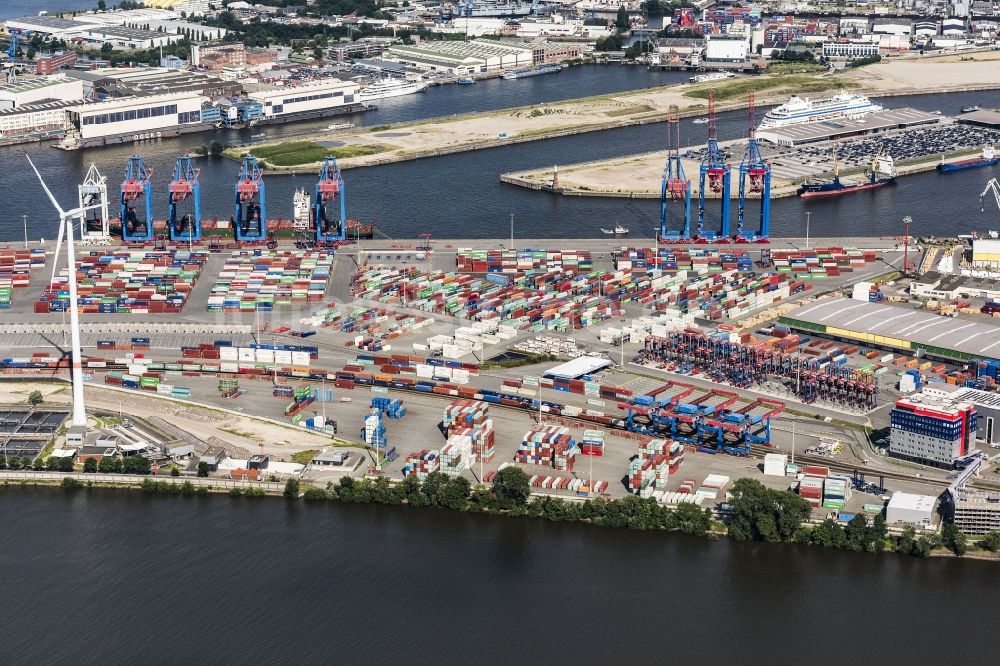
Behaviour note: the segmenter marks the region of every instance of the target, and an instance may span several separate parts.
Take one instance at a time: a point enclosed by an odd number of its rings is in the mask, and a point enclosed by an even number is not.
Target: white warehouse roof
[[[558,379],[576,379],[584,375],[588,375],[613,365],[609,359],[593,356],[580,356],[580,357],[554,367],[544,373],[546,377]]]

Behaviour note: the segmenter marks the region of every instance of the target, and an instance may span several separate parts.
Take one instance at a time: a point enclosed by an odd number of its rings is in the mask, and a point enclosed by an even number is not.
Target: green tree
[[[630,29],[630,23],[628,10],[624,6],[620,6],[617,12],[615,22],[615,26],[618,31],[623,33]]]
[[[109,42],[105,42],[100,49],[101,54],[110,54],[113,50],[113,45]]]
[[[510,509],[516,507],[523,507],[527,502],[530,492],[529,478],[521,468],[514,466],[509,466],[498,471],[493,480],[492,490],[500,509]]]
[[[942,527],[941,538],[941,544],[958,556],[963,556],[967,551],[967,537],[957,526],[952,523],[947,523]]]
[[[421,490],[428,505],[436,505],[441,503],[441,496],[444,487],[448,481],[448,477],[440,472],[432,472],[426,476],[421,485]]]
[[[197,466],[197,476],[203,478],[209,476],[209,467],[208,462],[200,461]]]
[[[41,404],[45,400],[41,392],[37,390],[33,390],[35,391],[30,392],[27,399],[29,405],[34,406]]]
[[[862,513],[858,513],[849,522],[845,529],[846,545],[851,550],[858,551],[867,550],[869,539],[867,518]]]
[[[115,457],[103,457],[98,464],[98,470],[103,473],[121,473],[125,467],[122,459]]]
[[[460,510],[467,507],[471,490],[471,483],[465,477],[459,476],[454,476],[449,479],[440,492],[440,503],[447,508],[455,510]]]
[[[173,477],[178,477],[180,476],[180,472],[179,468],[175,465],[173,465],[170,469],[170,475]]]
[[[83,473],[96,473],[98,470],[98,464],[95,458],[88,458],[84,461],[83,468]]]
[[[298,499],[300,485],[299,480],[295,478],[289,478],[286,482],[283,492],[283,496],[289,499]]]
[[[711,527],[711,510],[703,509],[692,503],[685,502],[678,505],[676,509],[670,512],[667,516],[665,521],[667,528],[678,530],[685,534],[700,536],[706,534]]]
[[[810,539],[812,543],[827,548],[843,549],[849,547],[848,539],[844,529],[835,521],[828,518],[821,524],[813,528]]]
[[[911,554],[920,557],[928,557],[933,549],[934,543],[924,535],[915,541]]]
[[[736,481],[731,492],[733,497],[732,504],[733,509],[729,527],[729,536],[738,541],[758,541],[777,542],[790,540],[811,513],[811,508],[806,500],[791,492],[769,489],[755,479],[743,478]]]
[[[223,154],[225,147],[222,143],[217,140],[214,140],[210,142],[208,149],[209,154],[213,157],[219,157]]]
[[[983,539],[982,542],[983,547],[991,552],[996,552],[1000,551],[1000,531],[995,530],[986,534]]]
[[[107,8],[105,0],[98,0],[97,5],[97,9],[101,11],[103,11]]]
[[[127,474],[145,475],[150,473],[151,469],[151,463],[149,459],[141,455],[134,455],[128,457],[121,461],[122,471]]]

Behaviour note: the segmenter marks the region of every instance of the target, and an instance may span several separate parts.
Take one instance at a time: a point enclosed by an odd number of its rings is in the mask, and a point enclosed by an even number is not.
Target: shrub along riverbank
[[[986,554],[1000,552],[1000,531],[989,533],[975,544],[954,525],[946,524],[938,535],[917,534],[911,526],[898,535],[890,534],[884,517],[858,514],[845,526],[829,519],[817,524],[809,524],[811,509],[806,500],[789,491],[770,489],[752,478],[737,479],[730,492],[731,499],[717,522],[712,511],[686,502],[674,508],[632,495],[612,500],[600,498],[580,501],[531,494],[527,475],[520,467],[507,467],[497,472],[491,486],[473,486],[467,478],[434,472],[421,481],[410,475],[401,483],[391,484],[386,477],[357,479],[346,476],[324,488],[309,486],[301,493],[298,479],[287,480],[282,496],[293,501],[359,503],[437,507],[460,511],[545,519],[556,522],[577,522],[615,528],[675,531],[697,536],[727,536],[736,541],[800,544],[870,553],[888,551],[921,557],[949,553],[960,557],[979,547]],[[212,489],[187,482],[175,483],[144,478],[139,488],[145,493],[176,495],[207,495]],[[267,493],[258,487],[228,489],[229,496],[265,497]],[[85,483],[76,477],[63,479],[62,486],[68,490],[83,488]]]

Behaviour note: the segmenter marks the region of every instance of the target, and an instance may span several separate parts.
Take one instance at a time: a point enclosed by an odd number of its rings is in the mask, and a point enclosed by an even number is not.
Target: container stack
[[[850,496],[851,488],[851,483],[849,479],[842,477],[828,477],[823,484],[823,498],[822,507],[843,510]]]
[[[449,438],[447,442],[440,452],[441,466],[441,472],[448,474],[457,474],[473,463],[472,440],[468,435],[454,435]]]
[[[389,419],[400,419],[406,415],[406,408],[402,401],[385,397],[377,397],[372,399],[370,406],[378,410]]]
[[[133,251],[122,250],[111,252],[95,251],[77,259],[78,305],[82,313],[126,313],[139,314],[180,312],[207,259],[207,253],[172,251]],[[39,313],[64,311],[69,308],[68,276],[64,268],[35,304],[34,311]]]
[[[815,508],[822,504],[825,477],[809,475],[804,475],[799,483],[799,495],[808,501],[811,506]]]
[[[788,460],[788,456],[784,454],[777,454],[769,453],[764,455],[764,463],[763,474],[766,476],[777,476],[784,477],[786,474],[786,465]]]
[[[456,264],[458,273],[504,273],[509,274],[520,273],[543,272],[557,270],[590,272],[592,268],[592,260],[590,252],[583,251],[563,250],[558,251],[505,249],[501,250],[480,250],[460,249],[456,256]]]
[[[656,489],[665,489],[669,474],[669,460],[667,456],[662,454],[657,454],[649,457],[635,457],[630,461],[629,474],[629,487],[632,492],[639,494]]]
[[[727,475],[709,474],[695,493],[695,495],[704,497],[706,501],[714,501],[719,500],[721,495],[723,495],[725,487],[729,484],[730,479]]]
[[[413,475],[422,481],[426,479],[427,475],[440,470],[441,466],[441,459],[437,450],[429,449],[424,449],[408,456],[403,469],[403,475]]]
[[[443,425],[449,438],[455,436],[469,436],[471,443],[471,452],[477,460],[489,461],[495,456],[495,435],[492,422],[488,414],[488,403],[474,400],[456,400],[444,410]]]
[[[697,480],[689,478],[683,480],[679,487],[677,491],[679,493],[693,495],[697,486]]]
[[[325,250],[307,251],[285,251],[257,249],[250,252],[242,251],[234,252],[226,261],[208,299],[207,309],[211,312],[270,311],[274,306],[290,305],[294,302],[318,301],[323,299],[334,254]]]
[[[603,431],[595,430],[584,430],[582,439],[580,445],[582,455],[603,456],[605,441],[605,436]]]
[[[234,397],[238,395],[240,390],[239,381],[240,380],[234,379],[218,378],[218,389],[222,396],[228,398]]]
[[[35,250],[22,250],[0,249],[0,309],[9,309],[13,295],[15,289],[28,287],[30,283],[30,268],[45,265],[45,257],[44,250],[39,248]]]
[[[575,455],[578,450],[575,442],[569,434],[569,429],[562,426],[548,426],[540,425],[525,433],[521,444],[514,457],[515,461],[525,464],[531,464],[551,467],[558,470],[570,471],[574,468]]]

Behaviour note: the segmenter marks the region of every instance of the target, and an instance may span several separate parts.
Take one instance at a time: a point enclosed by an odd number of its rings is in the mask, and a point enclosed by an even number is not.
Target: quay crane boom
[[[346,222],[345,187],[343,178],[335,157],[327,156],[323,161],[315,189],[313,205],[313,222],[315,226],[315,242],[336,242],[346,240]],[[339,216],[330,214],[332,205],[335,200],[339,202]]]
[[[770,211],[771,166],[763,157],[755,133],[755,99],[753,90],[748,90],[748,110],[749,126],[747,147],[739,169],[739,193],[736,242],[766,242],[769,235]],[[749,191],[760,196],[759,222],[757,231],[749,231],[745,229],[746,196],[749,183]]]
[[[234,218],[235,234],[237,242],[261,242],[266,240],[267,236],[266,217],[265,184],[263,180],[263,170],[253,155],[246,155],[243,160],[238,180],[235,186],[235,213]]]
[[[983,200],[985,199],[986,195],[992,192],[998,209],[1000,209],[1000,183],[996,178],[992,178],[987,183],[983,191],[980,195],[981,205],[981,212],[985,212],[985,205]]]
[[[185,241],[189,243],[200,241],[202,236],[200,199],[199,169],[195,168],[190,157],[182,156],[177,161],[168,193],[168,218],[167,223],[170,240],[174,242]],[[179,210],[181,203],[185,204],[183,212]]]
[[[126,243],[149,243],[153,237],[152,188],[151,178],[152,170],[146,167],[142,158],[138,156],[130,156],[125,171],[125,176],[121,186],[120,213],[122,240]],[[143,210],[136,210],[139,204]]]
[[[679,106],[671,105],[668,110],[667,120],[668,138],[668,159],[663,175],[661,190],[661,206],[660,239],[666,242],[686,241],[690,239],[691,209],[691,183],[686,177],[680,155],[680,123]],[[668,230],[667,218],[668,203],[670,201],[683,201],[684,207],[683,230]]]
[[[711,242],[728,239],[729,235],[730,191],[731,166],[727,163],[717,141],[715,105],[715,93],[710,91],[708,106],[708,136],[707,151],[699,170],[699,202],[697,240],[701,242]],[[706,186],[721,197],[719,230],[705,231]]]

